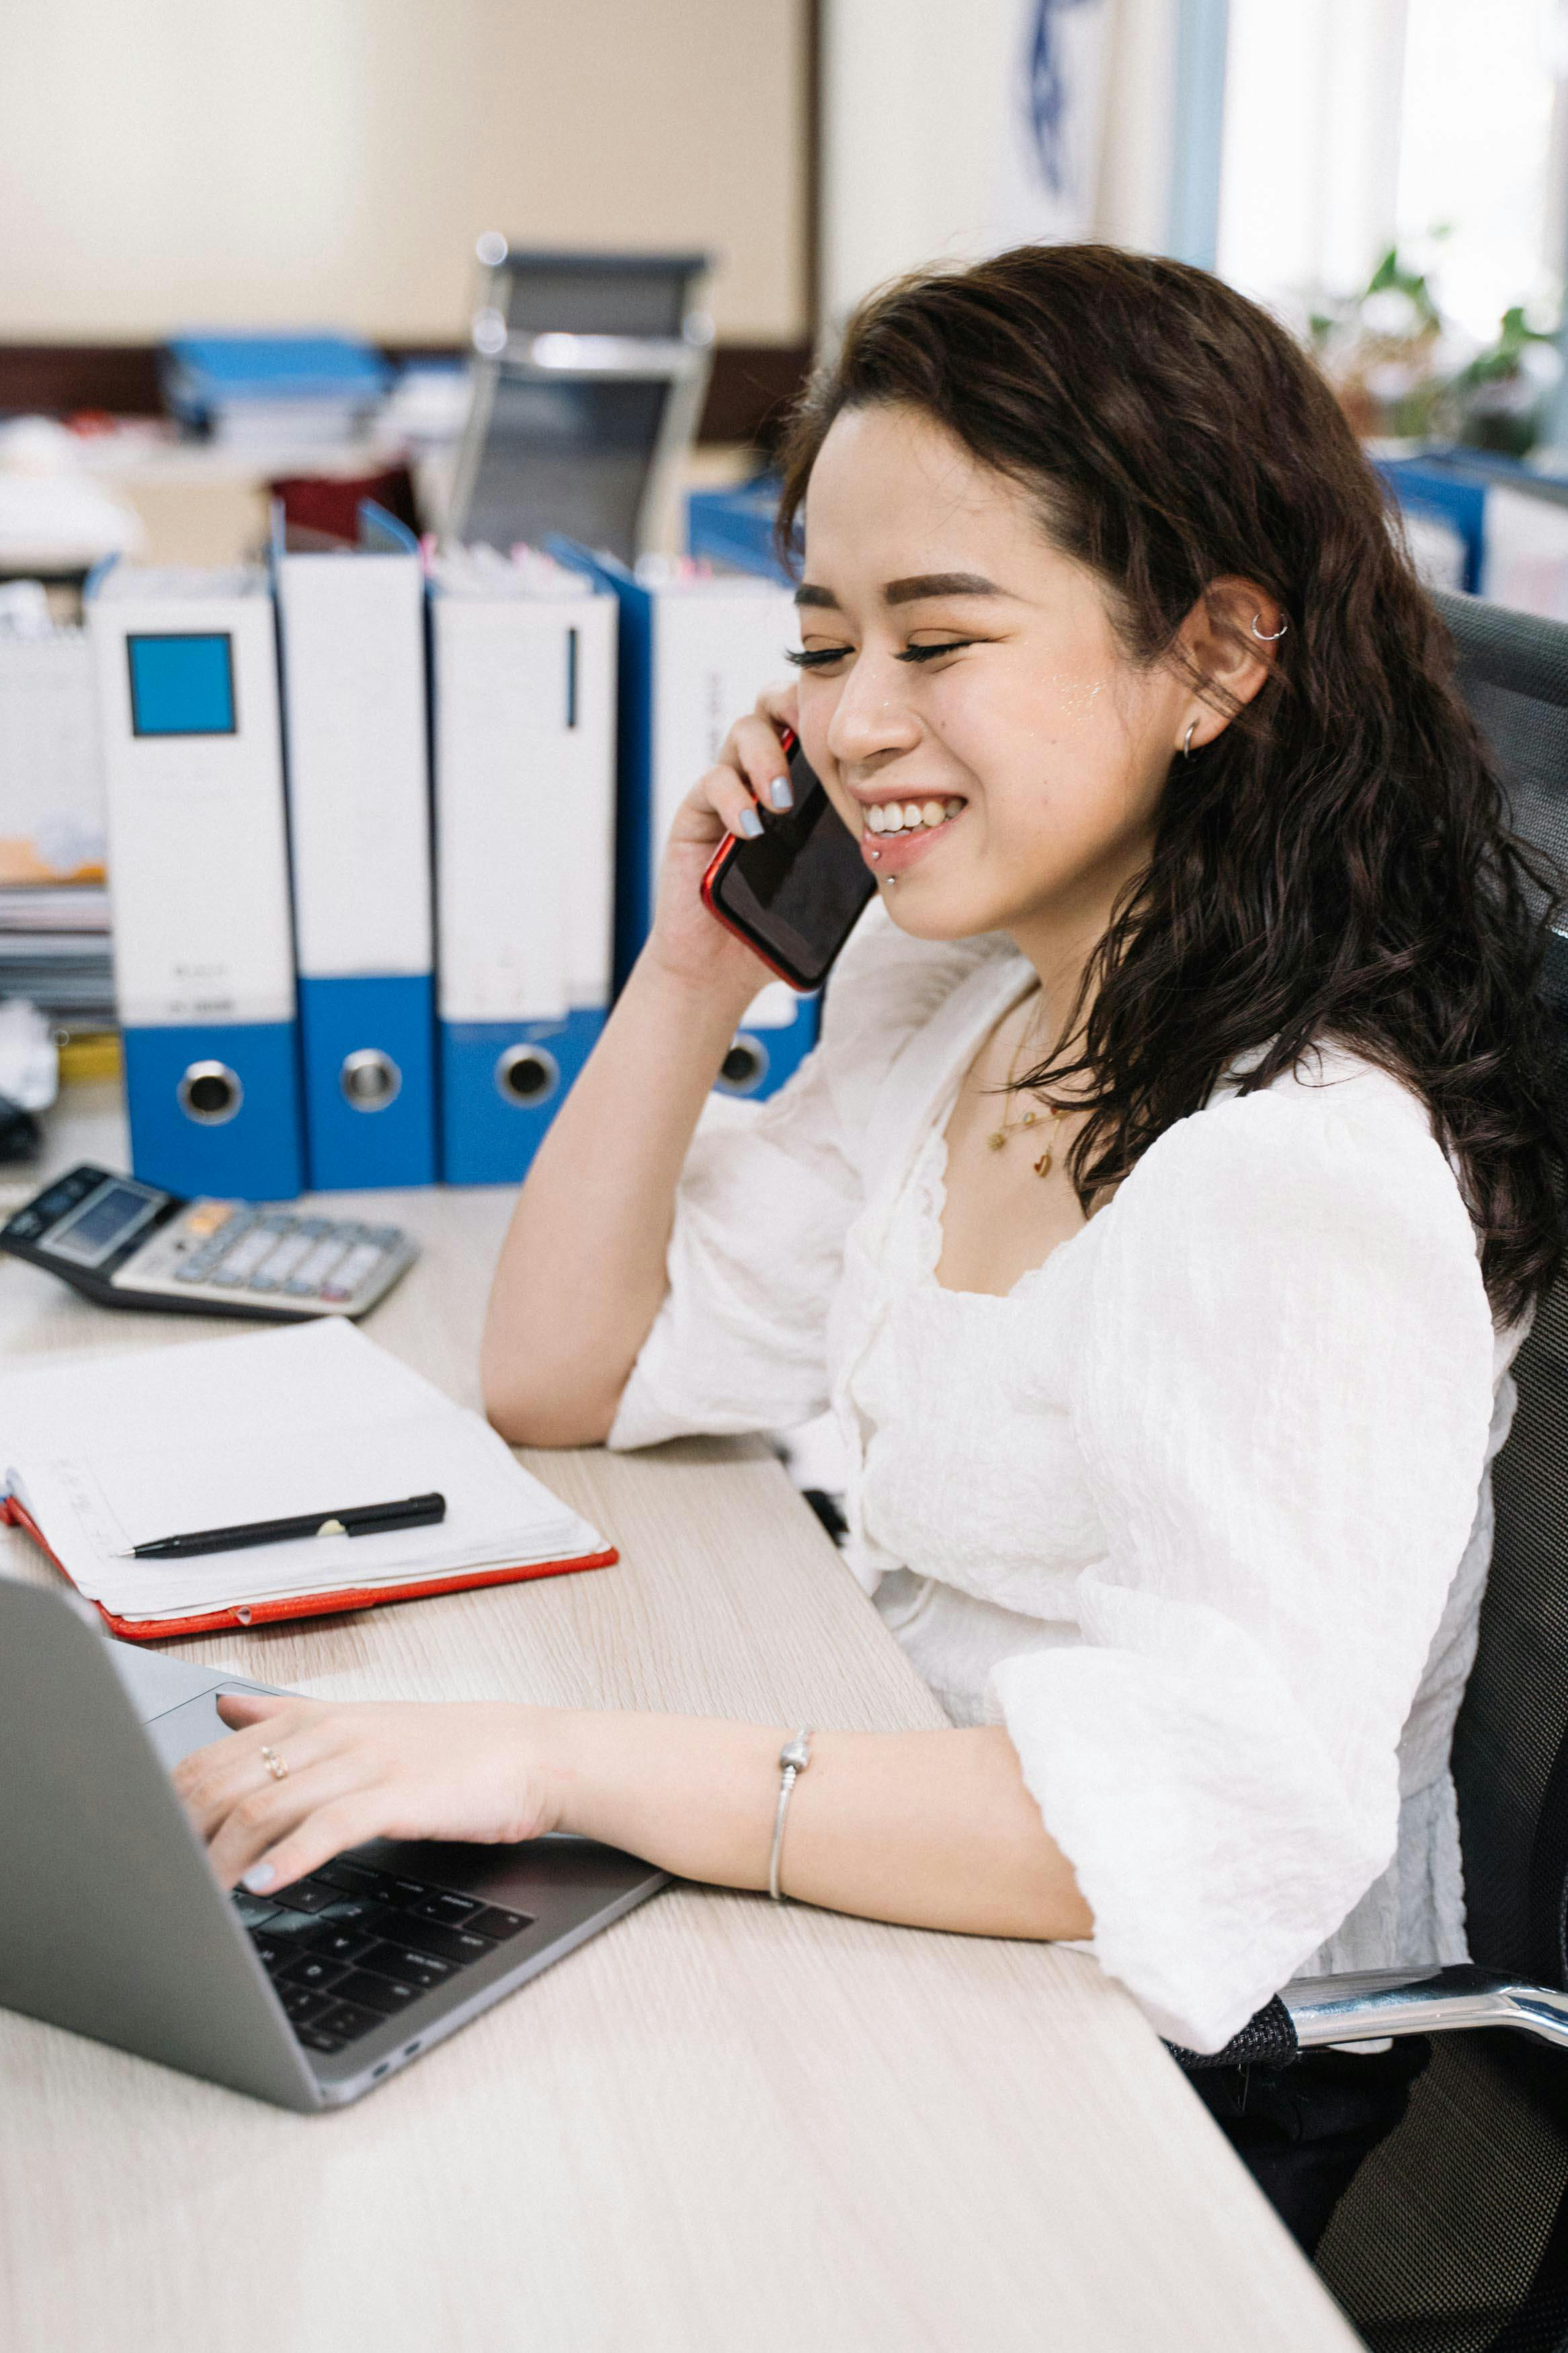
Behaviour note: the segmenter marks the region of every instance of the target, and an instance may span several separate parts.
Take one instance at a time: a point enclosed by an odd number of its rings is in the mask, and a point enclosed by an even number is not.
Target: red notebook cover
[[[394,1588],[352,1588],[282,1599],[175,1620],[135,1620],[118,1617],[94,1602],[109,1629],[117,1638],[135,1641],[171,1640],[226,1629],[243,1629],[288,1620],[367,1609],[391,1603],[614,1565],[620,1556],[613,1546],[591,1554],[555,1561],[458,1572]],[[15,1497],[0,1498],[0,1519],[26,1532],[68,1579],[71,1581],[35,1521]]]

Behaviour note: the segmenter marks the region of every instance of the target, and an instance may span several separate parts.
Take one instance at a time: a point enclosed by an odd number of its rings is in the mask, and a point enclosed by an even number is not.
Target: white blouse
[[[1003,1297],[945,1292],[937,1282],[947,1118],[973,1053],[1035,976],[1005,940],[934,946],[901,935],[875,902],[834,974],[819,1050],[772,1103],[706,1120],[688,1155],[668,1253],[670,1289],[624,1393],[610,1445],[797,1426],[831,1401],[851,1452],[849,1562],[955,1722],[1004,1722],[1047,1830],[1072,1863],[1096,1923],[1090,1947],[1172,2040],[1216,2050],[1294,1974],[1465,1957],[1463,1891],[1448,1747],[1474,1646],[1491,1535],[1489,1462],[1508,1430],[1518,1332],[1495,1335],[1468,1210],[1421,1104],[1384,1073],[1340,1052],[1246,1098],[1231,1084],[1156,1141],[1107,1207]]]

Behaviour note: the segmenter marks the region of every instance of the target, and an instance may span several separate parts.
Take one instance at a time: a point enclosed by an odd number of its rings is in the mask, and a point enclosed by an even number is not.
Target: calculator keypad
[[[369,1288],[377,1296],[393,1271],[400,1270],[413,1253],[400,1229],[237,1205],[215,1214],[223,1205],[203,1203],[163,1230],[148,1254],[124,1269],[121,1280],[129,1290],[150,1285],[268,1302],[290,1309],[311,1306],[337,1311],[362,1300]]]

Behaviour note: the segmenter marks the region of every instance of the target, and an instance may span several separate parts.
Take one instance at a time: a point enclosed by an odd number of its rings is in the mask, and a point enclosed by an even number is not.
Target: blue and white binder
[[[180,1193],[259,1198],[290,1198],[301,1188],[302,1152],[293,963],[273,613],[265,573],[249,567],[199,573],[114,565],[89,584],[88,601],[102,719],[117,1003],[122,1026],[133,1167],[137,1176]]]
[[[601,1031],[610,994],[616,603],[584,575],[530,550],[509,560],[484,550],[443,556],[431,580],[442,1173],[449,1183],[516,1182]]]
[[[281,664],[309,1183],[315,1190],[426,1185],[437,1177],[432,894],[423,569],[414,537],[377,509],[362,510],[360,549],[297,552],[275,524],[274,567]]]
[[[584,558],[619,599],[619,792],[616,857],[616,976],[622,985],[647,934],[660,857],[675,809],[700,776],[713,764],[732,722],[752,709],[760,691],[786,674],[785,649],[799,640],[792,592],[781,578],[697,571],[692,565],[647,558],[632,572],[611,558]],[[816,1042],[818,998],[801,997],[779,981],[761,990],[740,1027],[719,1083],[724,1092],[761,1097],[775,1092]]]

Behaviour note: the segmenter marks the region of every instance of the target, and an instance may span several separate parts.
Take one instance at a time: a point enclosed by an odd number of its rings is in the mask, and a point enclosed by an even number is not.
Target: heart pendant
[[[1043,1178],[1048,1176],[1053,1166],[1053,1152],[1048,1148],[1034,1162],[1034,1173],[1039,1177]]]

